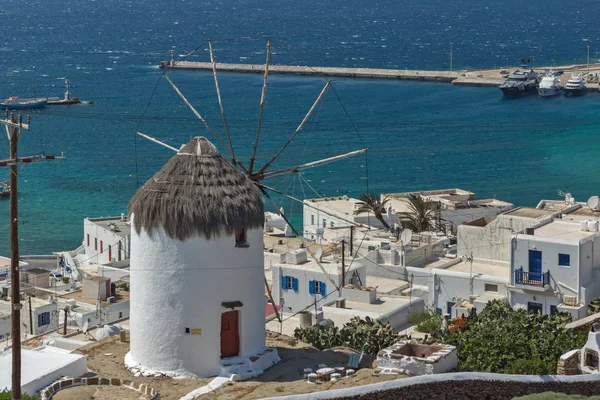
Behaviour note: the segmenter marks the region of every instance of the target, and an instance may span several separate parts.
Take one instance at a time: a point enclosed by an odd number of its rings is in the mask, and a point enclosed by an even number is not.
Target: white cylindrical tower
[[[265,345],[265,309],[263,259],[263,200],[260,192],[250,179],[224,158],[206,138],[197,137],[187,144],[134,195],[129,206],[132,227],[131,238],[131,347],[126,359],[127,365],[145,372],[159,372],[172,376],[196,375],[200,377],[218,375],[223,358],[242,356],[260,351]]]

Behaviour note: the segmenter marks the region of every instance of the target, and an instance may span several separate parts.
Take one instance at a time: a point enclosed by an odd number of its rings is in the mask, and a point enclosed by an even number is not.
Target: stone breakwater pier
[[[269,65],[270,74],[288,74],[329,77],[347,77],[351,78],[408,80],[429,82],[450,83],[457,85],[472,86],[498,86],[503,80],[499,74],[497,79],[485,76],[477,72],[461,71],[442,71],[408,70],[363,68],[323,67],[284,65]],[[264,64],[216,63],[216,70],[221,71],[239,73],[264,73]],[[161,62],[160,68],[169,69],[194,70],[212,70],[212,64],[208,62],[170,61]]]

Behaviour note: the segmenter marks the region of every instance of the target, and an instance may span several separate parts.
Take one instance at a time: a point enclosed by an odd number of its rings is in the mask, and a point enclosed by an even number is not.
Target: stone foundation
[[[573,350],[561,356],[557,364],[557,375],[577,375],[581,374],[580,365],[580,350]]]
[[[377,356],[377,366],[384,373],[394,372],[411,375],[427,375],[450,372],[456,369],[457,365],[456,347],[448,345],[426,345],[418,344],[413,341],[401,341],[393,345],[380,351]]]
[[[160,399],[160,395],[155,389],[140,383],[135,383],[129,380],[122,379],[93,377],[95,378],[66,378],[55,382],[51,385],[40,391],[41,400],[50,400],[58,391],[72,387],[79,386],[93,386],[98,385],[119,386],[133,390],[150,396],[151,400],[156,400]]]

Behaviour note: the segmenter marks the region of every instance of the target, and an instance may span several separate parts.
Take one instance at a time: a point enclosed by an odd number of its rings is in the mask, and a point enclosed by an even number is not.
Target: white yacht
[[[585,81],[577,74],[574,73],[568,81],[564,88],[565,95],[571,97],[580,96],[586,93],[587,89]]]
[[[561,92],[563,88],[560,80],[555,74],[551,74],[542,78],[538,88],[538,94],[543,97],[548,97],[557,95]]]

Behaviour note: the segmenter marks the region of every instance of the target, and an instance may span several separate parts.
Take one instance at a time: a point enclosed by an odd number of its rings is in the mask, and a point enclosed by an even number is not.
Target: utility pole
[[[67,321],[68,311],[69,311],[68,307],[65,307],[64,310],[64,314],[63,331],[63,335],[67,335]]]
[[[342,261],[342,281],[340,287],[339,295],[341,298],[343,288],[345,285],[345,277],[346,273],[345,268],[345,240],[343,240],[341,241],[342,251],[342,257],[341,255]]]
[[[29,310],[30,331],[30,333],[33,337],[33,320],[32,311],[31,296],[28,296]]]
[[[18,227],[18,169],[17,146],[20,134],[23,127],[21,114],[18,121],[13,115],[8,122],[8,118],[2,122],[6,127],[9,138],[10,148],[9,170],[10,172],[10,242],[11,280],[12,330],[11,334],[12,338],[12,400],[20,400],[21,396],[21,331],[20,326],[22,305],[20,301],[19,258]]]
[[[350,232],[349,247],[349,254],[352,259],[354,258],[353,249],[354,232],[354,228],[353,224],[350,228]]]

